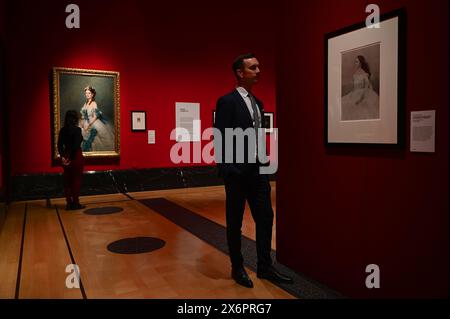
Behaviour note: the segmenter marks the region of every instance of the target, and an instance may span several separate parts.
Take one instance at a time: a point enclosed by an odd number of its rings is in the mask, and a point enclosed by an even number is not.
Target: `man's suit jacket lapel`
[[[247,114],[248,119],[250,122],[251,124],[252,120],[251,115],[245,102],[243,98],[240,93],[236,90],[233,91],[233,96],[236,102],[238,103],[239,107],[240,107],[244,110],[245,114]]]
[[[234,98],[240,106],[241,107],[245,110],[245,112],[247,115],[248,119],[252,124],[253,120],[249,111],[247,105],[244,100],[240,93],[236,90],[234,90],[233,93]],[[261,102],[255,97],[256,102],[262,118],[261,120],[263,123],[264,114],[264,110],[263,110]]]

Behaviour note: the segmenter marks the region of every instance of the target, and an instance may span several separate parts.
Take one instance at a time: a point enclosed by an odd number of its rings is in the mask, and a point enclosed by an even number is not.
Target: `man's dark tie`
[[[253,112],[254,125],[256,138],[256,158],[258,158],[258,130],[260,126],[260,119],[256,103],[254,96],[249,93],[248,95],[250,99]]]
[[[248,95],[250,99],[251,103],[252,111],[253,109],[253,115],[254,123],[255,128],[259,128],[260,126],[260,119],[258,113],[255,97],[249,93]]]

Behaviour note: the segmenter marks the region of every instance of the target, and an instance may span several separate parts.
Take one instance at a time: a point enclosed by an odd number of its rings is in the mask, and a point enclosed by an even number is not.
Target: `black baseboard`
[[[0,234],[3,227],[6,217],[7,212],[6,211],[6,203],[4,202],[0,202]]]
[[[194,166],[196,167],[162,168],[129,170],[121,170],[90,172],[85,172],[83,178],[80,194],[81,196],[145,191],[195,187],[223,185],[223,180],[218,176],[218,172],[216,166]],[[58,174],[46,174],[18,175],[12,177],[12,201],[28,200],[64,197],[62,172]],[[275,176],[271,176],[270,179],[275,181]]]

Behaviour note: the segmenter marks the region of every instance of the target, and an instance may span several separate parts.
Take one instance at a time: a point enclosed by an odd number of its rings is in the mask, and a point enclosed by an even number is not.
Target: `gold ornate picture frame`
[[[69,68],[55,67],[53,69],[52,101],[53,109],[53,125],[52,129],[53,143],[53,159],[59,159],[57,147],[57,143],[59,131],[64,124],[65,113],[69,110],[75,110],[80,113],[80,118],[79,125],[82,129],[83,137],[82,148],[84,157],[104,158],[114,158],[120,156],[120,72]],[[93,100],[88,100],[86,94],[88,90],[93,96]]]

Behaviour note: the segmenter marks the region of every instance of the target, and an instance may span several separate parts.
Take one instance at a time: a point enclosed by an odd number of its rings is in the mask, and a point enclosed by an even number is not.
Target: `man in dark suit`
[[[259,173],[262,164],[260,160],[261,148],[265,149],[263,129],[261,123],[263,123],[264,111],[262,102],[252,95],[252,86],[258,82],[260,73],[259,62],[253,54],[246,54],[238,57],[234,62],[232,68],[237,80],[237,87],[230,93],[218,99],[216,107],[215,126],[220,132],[221,138],[215,137],[216,158],[219,172],[225,181],[226,203],[227,240],[232,267],[232,278],[239,284],[250,288],[254,286],[243,266],[243,257],[241,253],[241,230],[246,199],[247,200],[256,226],[256,241],[258,261],[257,277],[274,281],[291,283],[292,279],[280,273],[273,267],[270,254],[271,248],[273,219],[274,215],[271,202],[271,187],[267,175]],[[237,133],[230,139],[231,143],[226,143],[226,135],[232,130]],[[252,138],[238,132],[254,133]],[[217,149],[221,146],[221,152]]]

